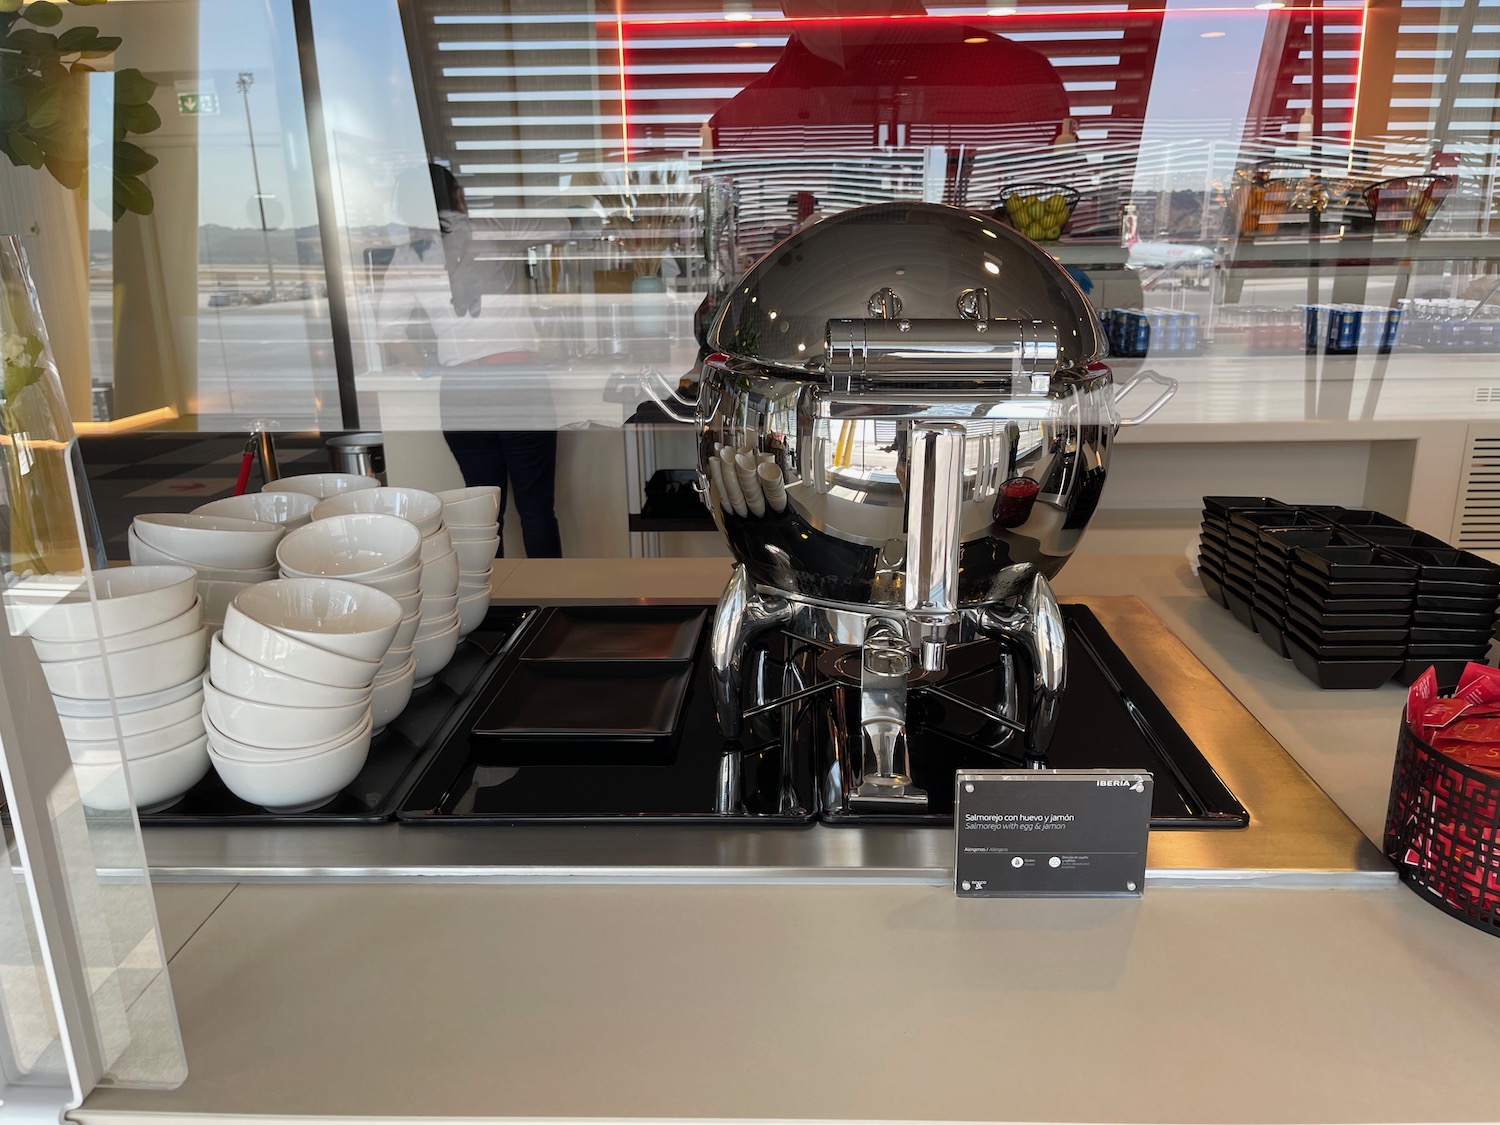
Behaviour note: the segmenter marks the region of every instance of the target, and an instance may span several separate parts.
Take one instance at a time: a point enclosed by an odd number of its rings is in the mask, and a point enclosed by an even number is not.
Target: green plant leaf
[[[160,128],[162,123],[159,113],[150,104],[121,106],[117,108],[116,117],[117,126],[122,127],[124,131],[137,134],[150,133]]]
[[[87,49],[99,35],[98,27],[80,25],[70,28],[60,34],[58,40],[58,50],[65,53]]]
[[[40,169],[43,165],[45,155],[43,149],[32,138],[16,129],[7,134],[8,146],[12,155],[17,161],[34,169]]]
[[[120,36],[110,36],[100,35],[93,40],[81,53],[84,58],[98,58],[107,56],[117,50],[123,41]]]
[[[70,4],[83,7],[100,5],[107,2],[107,0],[67,0]]]
[[[28,27],[15,27],[6,35],[6,45],[25,54],[39,58],[54,55],[56,51],[57,36]]]
[[[150,215],[154,208],[154,197],[145,183],[135,176],[117,174],[114,178],[114,202],[117,208],[122,207],[127,211],[141,215]]]
[[[114,145],[114,158],[116,174],[122,176],[139,176],[156,166],[159,158],[136,145],[127,141],[120,141]]]
[[[61,22],[63,15],[61,8],[50,0],[33,0],[21,10],[19,17],[39,27],[52,27]]]
[[[26,99],[26,121],[34,129],[41,130],[49,128],[58,122],[62,114],[63,98],[61,88],[56,86],[43,86]]]
[[[2,83],[0,87],[0,121],[7,122],[12,122],[24,119],[26,112],[26,99],[21,90],[13,83]]]
[[[17,12],[25,0],[0,0],[0,14],[5,14]]]
[[[115,72],[115,100],[117,105],[135,105],[147,103],[157,88],[157,83],[143,75],[139,69],[129,68]]]
[[[71,190],[75,190],[82,185],[86,164],[82,161],[58,154],[49,151],[44,161],[45,167],[61,185]]]
[[[70,161],[83,161],[87,155],[87,143],[86,130],[79,119],[68,120],[66,117],[57,124],[36,134],[36,139],[41,143],[48,153]]]

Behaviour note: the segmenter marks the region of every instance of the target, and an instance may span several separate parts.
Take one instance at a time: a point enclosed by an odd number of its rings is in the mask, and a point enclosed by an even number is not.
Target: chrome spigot
[[[945,665],[948,631],[959,619],[958,582],[965,431],[962,426],[951,423],[926,422],[913,424],[909,451],[906,506],[907,536],[903,603],[913,625],[922,668],[929,672],[941,671]]]

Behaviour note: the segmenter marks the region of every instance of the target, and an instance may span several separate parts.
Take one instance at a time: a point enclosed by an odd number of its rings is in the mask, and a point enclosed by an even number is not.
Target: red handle
[[[252,451],[247,450],[242,455],[241,463],[236,483],[232,494],[238,496],[244,494],[253,468],[255,456]]]

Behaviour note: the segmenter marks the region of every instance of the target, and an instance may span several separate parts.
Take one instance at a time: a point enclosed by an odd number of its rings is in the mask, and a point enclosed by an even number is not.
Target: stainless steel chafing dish
[[[700,487],[738,563],[715,620],[714,650],[721,726],[731,739],[742,729],[746,645],[760,632],[779,627],[818,644],[860,646],[864,768],[853,789],[865,802],[896,807],[924,802],[905,769],[904,723],[906,685],[942,672],[946,646],[984,635],[1003,637],[1022,660],[992,712],[1035,764],[1043,763],[1064,675],[1061,622],[1049,583],[1077,545],[1101,498],[1115,432],[1156,412],[1176,388],[1175,382],[1149,371],[1115,387],[1091,307],[1069,275],[1037,245],[987,216],[937,204],[895,203],[849,210],[790,237],[752,268],[730,294],[711,330],[696,409]],[[1143,379],[1163,391],[1135,418],[1121,419],[1115,401]]]

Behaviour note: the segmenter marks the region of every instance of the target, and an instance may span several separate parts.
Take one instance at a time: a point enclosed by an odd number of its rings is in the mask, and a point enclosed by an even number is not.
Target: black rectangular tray
[[[1251,817],[1087,606],[1061,604],[1067,636],[1068,672],[1059,717],[1047,760],[1050,767],[1147,770],[1154,776],[1152,829],[1243,828]],[[826,807],[819,818],[832,826],[876,823],[951,826],[956,768],[1013,768],[1017,765],[990,756],[960,736],[922,724],[923,710],[938,705],[913,693],[919,706],[908,712],[914,782],[929,793],[929,814],[859,814]],[[992,678],[982,675],[954,682],[954,676],[988,660],[994,645],[978,644],[950,650],[950,690],[982,703],[993,688]],[[844,722],[857,718],[857,692],[849,691]]]
[[[693,665],[681,721],[670,737],[653,739],[477,739],[471,729],[503,689],[536,632],[534,627],[495,668],[409,791],[397,815],[402,823],[427,826],[568,824],[809,825],[816,815],[816,792],[811,761],[769,751],[726,747],[714,711],[710,660],[703,653]],[[713,807],[722,782],[729,776],[737,777],[739,800],[734,809],[722,813]],[[624,664],[605,669],[611,675]]]
[[[312,825],[334,823],[378,823],[391,820],[418,776],[465,710],[465,704],[476,684],[483,682],[506,657],[509,647],[535,613],[533,608],[493,607],[479,628],[459,644],[451,661],[429,684],[416,690],[404,711],[372,742],[367,763],[352,783],[321,808],[299,813],[273,813],[244,801],[228,790],[213,769],[178,802],[159,812],[139,814],[141,823],[148,826],[265,825]]]
[[[545,610],[520,655],[527,660],[612,661],[668,660],[683,661],[692,657],[708,613],[707,607],[683,606],[559,606]]]

